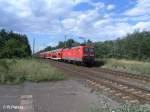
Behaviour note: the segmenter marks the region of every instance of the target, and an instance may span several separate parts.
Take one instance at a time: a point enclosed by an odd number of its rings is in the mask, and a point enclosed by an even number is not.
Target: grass
[[[113,108],[110,106],[109,105],[107,102],[105,102],[103,107],[97,106],[99,105],[94,105],[91,109],[90,111],[93,112],[150,112],[150,108],[149,110],[148,106],[145,106],[137,104],[128,104],[126,103],[121,105],[116,108]]]
[[[143,75],[150,76],[150,63],[148,62],[134,61],[122,59],[121,60],[115,59],[104,59],[105,64],[101,67],[103,68],[107,68],[115,70],[128,72],[131,73]]]
[[[42,61],[38,59],[1,59],[0,62],[0,83],[3,84],[19,84],[24,82],[25,81],[39,82],[44,81],[56,81],[65,79],[65,77],[63,73],[59,71],[55,68],[53,67],[49,64]]]

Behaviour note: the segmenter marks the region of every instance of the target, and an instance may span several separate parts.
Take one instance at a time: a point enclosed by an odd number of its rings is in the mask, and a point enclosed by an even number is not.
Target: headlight
[[[90,54],[90,56],[94,56],[94,54]]]
[[[84,56],[88,56],[88,54],[84,54]]]

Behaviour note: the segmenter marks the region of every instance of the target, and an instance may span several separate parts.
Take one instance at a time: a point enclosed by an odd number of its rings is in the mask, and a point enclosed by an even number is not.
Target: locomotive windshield
[[[94,49],[93,48],[89,48],[89,52],[94,52]]]
[[[84,48],[84,51],[85,53],[90,52],[94,52],[94,49],[92,48]]]

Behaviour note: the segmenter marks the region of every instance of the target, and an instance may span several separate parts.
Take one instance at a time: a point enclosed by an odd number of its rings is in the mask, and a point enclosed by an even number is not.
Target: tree
[[[31,56],[31,49],[26,35],[16,34],[18,33],[13,33],[12,31],[8,32],[6,32],[3,28],[0,32],[0,58],[7,58],[18,57],[22,57]]]

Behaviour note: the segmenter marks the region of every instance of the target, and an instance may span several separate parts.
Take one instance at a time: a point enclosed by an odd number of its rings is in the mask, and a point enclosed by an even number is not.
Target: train
[[[40,52],[38,56],[42,58],[56,60],[60,61],[69,62],[80,64],[84,64],[88,66],[90,65],[90,66],[94,64],[95,60],[95,51],[93,46],[83,45],[78,46],[69,48],[62,48],[54,50],[44,52]]]

